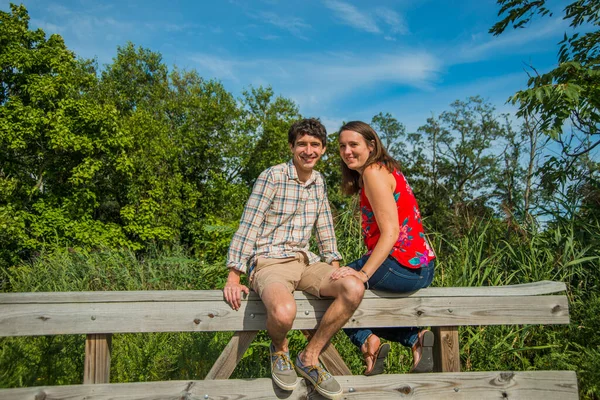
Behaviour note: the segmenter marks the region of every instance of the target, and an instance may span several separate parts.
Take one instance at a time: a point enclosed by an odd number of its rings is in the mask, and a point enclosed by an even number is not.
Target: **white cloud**
[[[315,116],[319,118],[324,126],[325,126],[328,133],[336,132],[342,125],[346,121],[342,118],[332,117],[323,117]],[[330,148],[328,151],[329,155],[332,151],[334,152],[338,150],[334,148]]]
[[[37,28],[41,28],[48,36],[52,34],[62,34],[67,29],[63,26],[60,26],[49,22],[40,20],[38,19],[32,18],[30,21],[31,25]]]
[[[337,18],[343,23],[357,29],[372,33],[382,33],[376,22],[369,14],[360,12],[354,5],[337,0],[325,0],[324,4],[329,8],[334,11]]]
[[[39,26],[53,33],[59,33],[67,37],[73,37],[80,41],[88,41],[92,39],[107,39],[111,40],[116,38],[125,37],[131,34],[133,30],[132,24],[117,20],[111,17],[104,17],[96,15],[95,10],[86,10],[86,12],[80,12],[72,10],[60,4],[49,4],[46,8],[46,17],[44,20],[36,19],[32,19],[32,24]]]
[[[497,114],[504,113],[514,114],[516,110],[515,106],[506,103],[507,99],[517,90],[526,86],[527,79],[524,73],[513,73],[505,75],[472,80],[467,83],[451,85],[437,88],[432,92],[414,92],[373,103],[356,111],[354,118],[369,120],[379,112],[389,112],[407,127],[407,132],[416,132],[419,126],[425,125],[427,119],[433,115],[438,116],[445,111],[450,110],[450,104],[456,100],[465,100],[469,97],[479,95],[495,106]]]
[[[461,44],[457,50],[452,52],[455,56],[455,62],[470,62],[482,60],[499,53],[510,53],[514,54],[521,50],[529,52],[534,49],[531,44],[541,40],[554,36],[558,38],[568,29],[568,23],[560,18],[542,20],[524,30],[520,29],[507,31],[501,35],[495,37],[488,33],[475,35],[472,36],[468,43]]]
[[[295,17],[283,17],[274,13],[270,12],[260,12],[257,17],[265,22],[275,26],[281,29],[286,30],[296,37],[304,40],[308,40],[304,33],[307,30],[311,29],[311,25],[307,24],[301,18]]]
[[[391,32],[395,34],[399,34],[404,35],[410,33],[404,17],[395,11],[386,7],[379,7],[375,10],[378,17],[391,27]]]
[[[209,54],[197,53],[188,58],[199,66],[201,71],[207,72],[212,77],[224,80],[230,80],[236,83],[240,83],[235,71],[236,68],[243,69],[245,63],[234,60],[230,60]]]
[[[222,80],[230,90],[240,91],[242,83],[267,83],[274,87],[275,92],[293,100],[300,106],[303,113],[320,112],[342,100],[348,95],[354,95],[363,90],[372,95],[379,85],[395,86],[430,91],[438,77],[442,62],[427,52],[405,50],[398,54],[361,54],[341,53],[336,55],[328,54],[301,54],[293,58],[288,57],[279,59],[269,58],[248,60],[204,54],[195,54],[189,58],[194,61],[201,75]],[[232,89],[229,85],[237,86]]]
[[[185,23],[183,24],[165,23],[146,24],[150,29],[158,31],[175,32],[183,32],[198,29],[201,25]]]
[[[265,35],[261,37],[261,39],[269,41],[276,40],[280,39],[280,36],[274,35]]]
[[[384,39],[390,41],[395,41],[394,35],[405,35],[409,33],[408,26],[403,16],[394,10],[387,7],[378,7],[373,10],[368,11],[360,10],[353,5],[339,0],[324,0],[324,5],[333,11],[337,20],[358,30],[364,31],[375,34],[385,34]]]

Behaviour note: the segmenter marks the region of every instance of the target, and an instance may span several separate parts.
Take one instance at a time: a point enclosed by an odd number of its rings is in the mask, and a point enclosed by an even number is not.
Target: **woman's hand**
[[[354,276],[356,277],[363,282],[366,282],[367,278],[366,275],[358,272],[352,268],[346,266],[340,268],[336,270],[332,273],[331,278],[332,280],[336,280],[349,276]]]

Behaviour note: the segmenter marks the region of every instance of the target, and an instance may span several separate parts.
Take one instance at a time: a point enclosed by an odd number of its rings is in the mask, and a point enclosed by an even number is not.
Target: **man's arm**
[[[240,223],[240,225],[233,237],[228,251],[227,260],[227,265],[229,272],[226,284],[223,290],[225,299],[235,311],[239,310],[241,303],[241,293],[249,293],[248,287],[240,284],[240,280],[241,274],[247,272],[247,263],[254,250],[254,246],[261,227],[263,223],[265,214],[269,208],[275,195],[275,185],[267,170],[262,173],[258,178],[254,186],[250,197],[246,204]]]
[[[245,206],[243,214],[238,228],[232,239],[228,252],[227,259],[227,267],[245,273],[247,270],[247,262],[253,253],[255,243],[264,220],[265,215],[269,208],[272,202],[276,192],[275,184],[269,170],[261,172],[255,183],[251,194]]]

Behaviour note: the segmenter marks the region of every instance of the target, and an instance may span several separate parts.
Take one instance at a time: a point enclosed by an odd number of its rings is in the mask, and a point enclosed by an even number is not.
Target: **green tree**
[[[528,89],[519,91],[509,100],[519,104],[518,116],[537,115],[541,124],[540,128],[561,144],[564,154],[570,156],[577,156],[588,152],[600,144],[599,134],[600,118],[600,29],[600,3],[596,0],[575,0],[564,8],[564,20],[568,21],[574,32],[570,34],[565,33],[558,52],[558,66],[551,71],[541,74],[532,66],[533,73],[528,80]],[[490,29],[490,33],[500,36],[510,25],[514,28],[522,28],[537,15],[544,16],[554,14],[544,0],[497,0],[500,6],[499,15],[504,17]]]
[[[405,126],[401,123],[389,113],[382,114],[381,112],[372,118],[371,124],[380,137],[384,146],[392,157],[404,164],[407,162],[406,145],[403,141],[406,135]]]
[[[509,120],[508,115],[504,115],[504,122],[501,127],[504,133],[504,148],[499,157],[499,162],[492,176],[493,191],[492,189],[493,198],[498,202],[498,209],[504,217],[504,221],[508,227],[513,228],[507,230],[507,236],[512,230],[520,231],[520,225],[524,220],[525,205],[524,204],[524,191],[526,175],[526,171],[522,165],[523,159],[524,144],[527,143],[524,130],[517,131],[512,128]]]
[[[239,169],[240,146],[238,141],[241,112],[234,98],[219,82],[203,80],[195,71],[181,71],[175,68],[170,74],[160,54],[129,44],[118,49],[114,62],[103,71],[98,93],[99,101],[113,102],[120,112],[121,122],[133,145],[127,155],[128,163],[123,175],[118,181],[119,194],[117,204],[126,231],[140,243],[181,241],[199,250],[206,239],[205,225],[221,224],[223,218],[228,219],[240,209],[246,192],[235,178],[235,171]]]
[[[182,224],[183,209],[190,206],[180,193],[183,182],[182,174],[176,161],[178,150],[173,144],[173,137],[164,112],[169,96],[168,68],[162,63],[162,55],[143,48],[136,48],[131,42],[118,49],[112,64],[108,65],[102,72],[97,94],[98,101],[113,105],[119,112],[119,121],[131,144],[116,180],[113,188],[115,212],[120,216],[123,227],[130,237],[142,247],[144,243],[171,241],[175,239]]]
[[[99,221],[95,217],[106,182],[105,176],[110,176],[115,172],[128,145],[127,139],[120,128],[114,107],[96,102],[88,94],[98,81],[91,63],[76,60],[75,55],[66,48],[60,35],[52,35],[48,39],[42,30],[30,31],[28,11],[22,6],[11,5],[11,13],[0,12],[0,226],[0,246],[5,262],[13,262],[17,253],[34,249],[44,243],[70,243],[83,246],[131,245],[117,223]]]
[[[488,199],[491,186],[491,177],[498,163],[498,157],[493,154],[492,148],[503,134],[502,128],[495,113],[494,107],[479,97],[471,97],[466,102],[458,100],[451,104],[452,110],[443,112],[439,118],[429,118],[427,124],[419,128],[435,145],[436,161],[434,166],[436,194],[448,197],[455,216],[469,209],[479,209],[479,212],[487,213],[485,203]]]
[[[251,185],[262,171],[270,166],[289,160],[290,156],[287,133],[292,123],[301,117],[297,105],[292,101],[279,96],[275,96],[271,87],[259,87],[244,91],[241,101],[244,112],[242,118],[242,123],[240,127],[245,134],[246,140],[240,141],[250,151],[245,151],[246,156],[242,162],[241,176],[245,182]]]

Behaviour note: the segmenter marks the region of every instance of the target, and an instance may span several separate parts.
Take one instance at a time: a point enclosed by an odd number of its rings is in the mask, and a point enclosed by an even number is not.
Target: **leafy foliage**
[[[569,25],[576,31],[572,34],[565,33],[558,54],[558,66],[549,72],[540,74],[532,67],[534,73],[528,80],[528,89],[519,91],[511,98],[511,102],[519,104],[518,116],[535,115],[540,119],[541,129],[562,144],[566,155],[577,156],[588,152],[600,143],[598,139],[600,119],[600,30],[600,6],[596,0],[576,0],[565,7],[563,19],[569,21]],[[554,14],[546,6],[546,0],[498,0],[500,7],[499,15],[507,14],[503,19],[494,25],[489,31],[495,35],[501,35],[510,24],[515,28],[522,28],[537,15],[544,16]],[[564,136],[567,121],[571,123],[573,133]]]
[[[255,178],[264,168],[289,159],[288,127],[301,116],[297,105],[266,87],[249,87],[238,100],[217,81],[205,80],[195,72],[167,68],[160,54],[128,43],[118,48],[112,63],[100,69],[93,62],[77,59],[57,34],[47,37],[42,30],[31,31],[25,7],[12,5],[11,12],[0,12],[0,291],[179,290],[221,288],[225,279],[224,256]],[[567,35],[561,44],[558,68],[545,74],[532,76],[529,89],[515,94],[524,123],[519,130],[478,95],[453,102],[445,112],[431,118],[416,132],[408,132],[392,113],[377,113],[371,122],[400,163],[418,198],[428,236],[439,258],[434,286],[500,285],[551,279],[568,283],[572,323],[569,327],[468,327],[461,330],[461,359],[465,370],[577,369],[581,398],[599,398],[597,361],[600,353],[597,337],[600,231],[598,164],[591,152],[598,126],[597,31]],[[113,382],[203,378],[231,335],[226,333],[114,335],[112,378]],[[83,366],[83,336],[0,339],[0,387],[80,383]],[[364,254],[357,200],[342,194],[337,132],[329,133],[328,150],[318,168],[325,177],[334,214],[339,249],[347,262]],[[511,25],[524,28],[531,18],[552,14],[543,1],[498,1],[507,16],[492,29],[498,34]],[[263,331],[236,368],[235,377],[269,376],[267,357],[269,339]],[[579,0],[568,5],[564,14],[574,28],[594,30],[598,23],[598,2]],[[362,362],[357,351],[340,332],[333,341],[355,374],[361,372]],[[406,372],[410,364],[409,351],[394,343],[386,366],[390,372]],[[562,144],[568,156],[548,156],[541,137],[548,134]],[[563,133],[566,121],[570,121],[582,141],[570,143]],[[303,347],[306,339],[297,332],[290,334],[290,347],[294,353]]]

